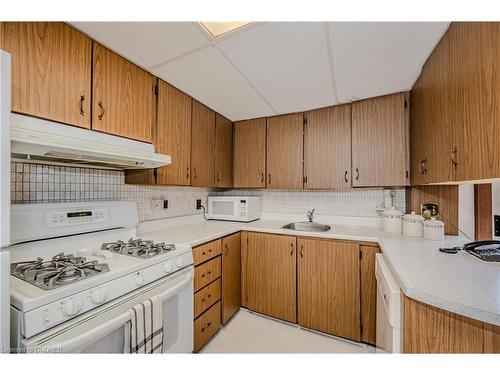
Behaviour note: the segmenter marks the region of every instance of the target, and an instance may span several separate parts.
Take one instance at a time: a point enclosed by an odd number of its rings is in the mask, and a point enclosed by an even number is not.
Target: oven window
[[[234,211],[234,202],[230,201],[231,202],[217,201],[213,201],[212,204],[213,213],[217,215],[225,215],[232,216]]]

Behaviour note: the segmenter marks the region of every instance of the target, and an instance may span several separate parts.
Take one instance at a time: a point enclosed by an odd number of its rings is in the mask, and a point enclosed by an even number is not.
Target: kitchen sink
[[[322,232],[330,231],[331,227],[330,226],[323,224],[307,222],[293,222],[295,223],[290,223],[282,227],[283,229],[287,229],[301,231]]]

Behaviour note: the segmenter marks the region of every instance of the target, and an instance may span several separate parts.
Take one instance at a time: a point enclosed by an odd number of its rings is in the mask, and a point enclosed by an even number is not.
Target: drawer
[[[194,287],[194,291],[198,291],[215,280],[221,276],[221,257],[219,256],[211,260],[196,267],[195,266]]]
[[[202,313],[208,308],[216,302],[220,300],[221,296],[221,277],[215,281],[198,291],[194,296],[194,305],[195,317],[199,316]]]
[[[218,302],[207,311],[194,321],[194,352],[198,352],[214,335],[220,329],[221,323],[220,319],[221,315],[221,304],[222,303]]]
[[[212,258],[221,254],[221,240],[220,239],[204,244],[194,248],[193,250],[194,264],[197,265],[206,261]]]

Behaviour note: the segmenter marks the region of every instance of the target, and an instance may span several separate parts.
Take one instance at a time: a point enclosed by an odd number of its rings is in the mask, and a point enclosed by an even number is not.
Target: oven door
[[[52,352],[61,353],[123,353],[125,323],[130,319],[128,309],[155,295],[159,295],[163,302],[164,328],[164,353],[191,353],[193,349],[193,267],[191,266],[172,275],[144,287],[126,296],[122,297],[88,313],[31,338],[22,340],[20,349],[29,353],[48,353]]]

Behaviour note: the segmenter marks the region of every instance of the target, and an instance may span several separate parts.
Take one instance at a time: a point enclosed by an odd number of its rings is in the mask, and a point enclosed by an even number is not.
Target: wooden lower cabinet
[[[403,348],[403,353],[500,353],[500,327],[492,325],[447,311],[404,297]]]
[[[360,262],[360,285],[361,329],[361,341],[367,343],[374,345],[376,344],[376,310],[377,288],[377,284],[375,276],[375,261],[376,255],[379,251],[379,246],[374,246],[360,245],[360,253],[361,257]]]
[[[199,316],[211,306],[216,302],[221,299],[221,278],[219,278],[194,294],[194,315],[195,319]]]
[[[222,239],[222,324],[226,324],[234,315],[239,309],[241,305],[241,236],[239,232]]]
[[[218,331],[221,325],[221,318],[220,314],[221,304],[222,303],[218,302],[210,308],[202,315],[194,321],[194,352],[198,352]]]
[[[360,341],[360,276],[359,272],[360,266],[359,245],[355,243],[312,239],[298,238],[298,323],[302,326],[356,341]]]
[[[296,237],[292,236],[266,234],[262,233],[244,232],[242,240],[242,306],[254,311],[290,322],[296,322]]]

